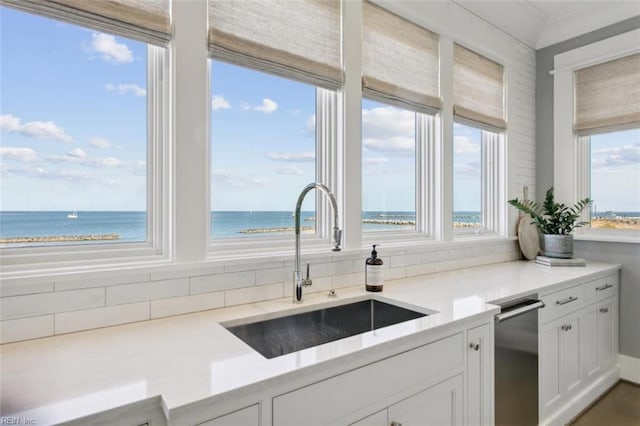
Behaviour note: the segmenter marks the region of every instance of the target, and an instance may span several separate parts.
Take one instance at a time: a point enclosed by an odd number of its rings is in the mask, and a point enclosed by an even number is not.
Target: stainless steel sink
[[[261,321],[238,325],[221,325],[265,357],[269,359],[380,328],[426,316],[426,314],[376,300],[370,299]]]

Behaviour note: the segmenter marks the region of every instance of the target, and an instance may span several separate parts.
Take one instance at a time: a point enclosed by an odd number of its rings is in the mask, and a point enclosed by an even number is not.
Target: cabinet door
[[[467,395],[467,418],[466,423],[476,425],[493,425],[493,383],[492,379],[494,362],[493,349],[490,323],[485,325],[469,330],[468,334],[467,363],[467,385],[466,389]]]
[[[462,404],[463,380],[461,375],[456,376],[440,383],[400,402],[388,408],[388,420],[390,424],[400,424],[404,426],[443,425],[463,425],[463,408]]]
[[[617,352],[615,326],[615,320],[617,316],[615,302],[612,297],[596,305],[598,318],[597,325],[598,366],[603,369],[610,365],[614,356]]]
[[[378,412],[356,422],[351,424],[350,426],[388,426],[387,419],[388,411],[389,410],[385,409]]]
[[[573,313],[548,323],[541,328],[539,339],[539,382],[540,418],[544,418],[560,404],[562,397],[581,384],[582,363],[581,348],[581,314]]]

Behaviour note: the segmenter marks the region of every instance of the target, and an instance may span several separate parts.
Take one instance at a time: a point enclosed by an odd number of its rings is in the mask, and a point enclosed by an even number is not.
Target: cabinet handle
[[[606,313],[610,310],[607,308],[600,308],[599,312],[602,313]]]
[[[390,426],[402,426],[402,423],[393,421],[390,424]]]
[[[561,329],[564,331],[568,331],[572,329],[572,326],[569,324],[561,326]]]
[[[602,291],[613,287],[613,285],[608,283],[602,286],[598,286],[596,287],[596,291]]]
[[[479,351],[480,347],[480,345],[479,343],[471,342],[469,345],[469,347],[475,351]]]
[[[561,300],[557,300],[556,303],[558,305],[562,305],[570,303],[574,301],[578,300],[578,297],[570,296],[569,297]]]

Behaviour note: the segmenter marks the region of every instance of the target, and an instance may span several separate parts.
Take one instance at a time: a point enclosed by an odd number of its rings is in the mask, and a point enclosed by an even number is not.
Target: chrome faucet
[[[340,245],[342,232],[339,228],[338,223],[338,211],[336,199],[328,187],[323,184],[317,183],[310,183],[301,192],[297,200],[294,217],[295,225],[295,269],[293,273],[293,303],[302,303],[302,287],[312,285],[312,281],[309,276],[309,262],[307,262],[306,273],[306,278],[303,278],[302,272],[300,266],[300,216],[302,203],[307,193],[313,189],[321,190],[329,199],[334,215],[333,240],[333,246],[332,251],[336,252],[341,251]]]

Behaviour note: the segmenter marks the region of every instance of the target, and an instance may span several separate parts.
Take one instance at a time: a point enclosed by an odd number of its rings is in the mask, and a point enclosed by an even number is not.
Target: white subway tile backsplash
[[[281,282],[285,280],[285,273],[284,269],[280,267],[281,268],[269,269],[260,269],[255,271],[255,275],[256,285],[261,285]],[[292,270],[291,275],[292,277]]]
[[[43,282],[34,282],[27,279],[22,280],[16,279],[0,280],[0,297],[4,297],[51,292],[54,290],[54,286],[53,281]]]
[[[44,315],[42,316],[2,321],[0,323],[0,344],[49,336],[54,334],[54,315]]]
[[[256,271],[245,271],[239,272],[227,273],[193,277],[190,280],[190,294],[198,294],[237,288],[254,286],[256,281]]]
[[[256,270],[262,270],[278,268],[283,268],[283,261],[257,262],[248,262],[245,260],[242,261],[226,262],[224,266],[224,272],[235,272]]]
[[[146,320],[150,319],[149,310],[149,302],[113,306],[72,312],[60,313],[55,315],[55,333],[59,334],[110,326]]]
[[[225,291],[225,306],[230,306],[255,302],[263,300],[277,299],[284,297],[283,283],[278,283],[274,284],[263,285],[259,286],[235,289]]]
[[[93,273],[84,273],[81,278],[56,278],[54,284],[55,291],[72,290],[85,288],[102,287],[113,285],[144,282],[149,281],[149,273],[145,272],[110,273],[97,273],[91,272]]]
[[[355,273],[339,275],[332,277],[331,280],[332,287],[336,289],[339,288],[355,286],[360,285],[364,286],[364,272],[355,272]]]
[[[181,296],[185,296],[189,294],[189,278],[181,278],[177,279],[163,280],[144,283],[130,284],[106,287],[106,305],[114,305],[130,303]]]
[[[87,289],[35,294],[0,298],[0,320],[15,319],[49,314],[70,311],[92,308],[105,305],[105,288],[96,288],[94,289]]]
[[[176,297],[165,299],[151,301],[151,319],[170,316],[224,307],[225,303],[225,296],[223,290],[218,292],[207,293],[188,296]]]

